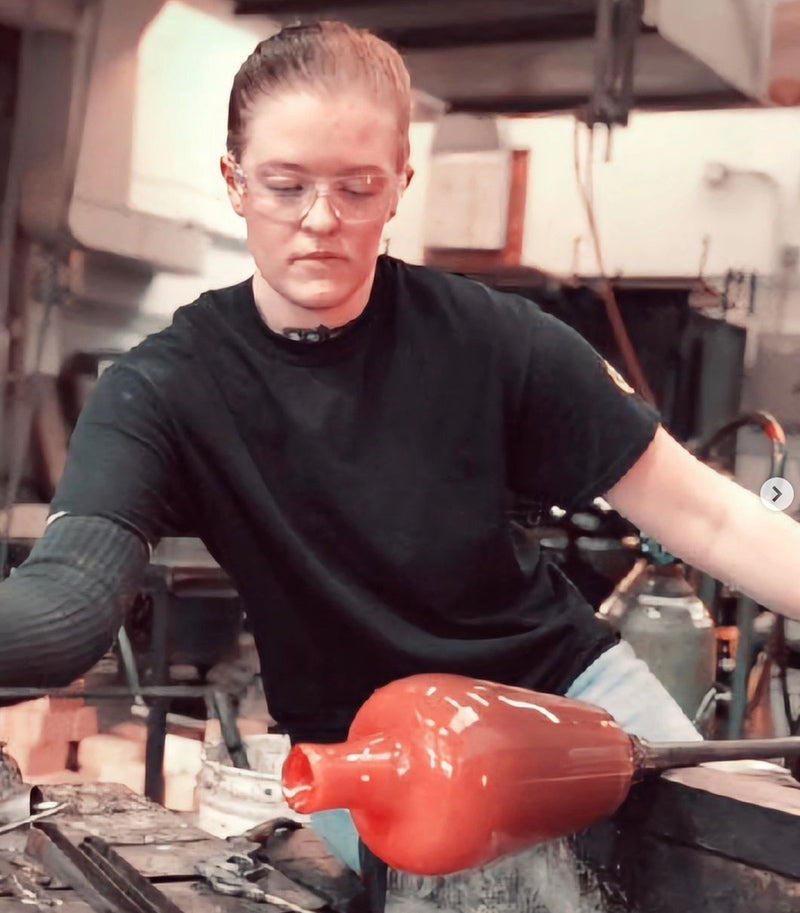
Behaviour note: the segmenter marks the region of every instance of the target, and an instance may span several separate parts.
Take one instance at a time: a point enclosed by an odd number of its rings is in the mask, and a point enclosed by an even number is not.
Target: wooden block
[[[605,888],[605,896],[621,896],[626,898],[626,910],[644,913],[674,911],[682,913],[708,913],[713,910],[728,913],[795,913],[800,907],[800,880],[792,878],[709,851],[700,846],[685,846],[639,830],[615,835],[609,829],[603,839],[610,848],[609,866],[603,865],[596,867],[596,860],[587,860],[583,853],[579,854],[583,862],[596,869]]]
[[[795,781],[785,772],[780,776],[766,772],[736,773],[705,766],[667,772],[657,779],[635,786],[616,818],[637,834],[645,830],[658,837],[699,846],[751,866],[765,869],[800,880],[800,855],[796,850],[800,824],[800,792]]]
[[[58,816],[58,825],[73,842],[79,842],[86,836],[92,834],[104,836],[117,846],[132,845],[152,847],[157,844],[182,845],[186,842],[214,841],[209,835],[193,825],[187,816],[178,815],[118,784],[112,783],[87,783],[75,785],[42,786],[44,800],[67,803],[68,808]]]
[[[605,893],[621,892],[632,911],[679,911],[686,913],[723,910],[727,913],[792,913],[800,908],[800,861],[797,850],[800,821],[800,790],[786,772],[755,769],[747,774],[705,766],[669,772],[636,785],[614,818],[597,824],[574,840],[580,864],[594,870],[606,884]]]

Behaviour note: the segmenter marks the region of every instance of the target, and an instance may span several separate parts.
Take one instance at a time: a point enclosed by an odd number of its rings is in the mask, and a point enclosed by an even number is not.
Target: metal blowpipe
[[[635,762],[640,775],[644,775],[674,768],[695,766],[706,762],[753,759],[774,759],[800,755],[800,737],[787,737],[765,739],[667,743],[650,743],[635,739]]]

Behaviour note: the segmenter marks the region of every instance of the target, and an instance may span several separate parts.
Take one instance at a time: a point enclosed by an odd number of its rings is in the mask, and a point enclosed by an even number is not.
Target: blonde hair
[[[399,172],[406,167],[409,157],[409,131],[411,104],[410,76],[402,58],[394,47],[366,30],[354,28],[341,21],[322,21],[312,24],[286,27],[271,37],[261,41],[240,68],[234,79],[229,100],[227,147],[234,160],[239,161],[247,139],[246,133],[253,104],[262,95],[276,95],[281,92],[309,89],[325,92],[351,89],[355,86],[365,89],[378,102],[392,106],[397,114],[399,149]]]

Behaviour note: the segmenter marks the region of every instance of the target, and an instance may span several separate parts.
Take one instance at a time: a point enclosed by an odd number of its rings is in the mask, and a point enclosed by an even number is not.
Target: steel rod
[[[161,686],[141,686],[136,692],[125,686],[111,686],[85,690],[20,687],[0,687],[0,700],[9,699],[25,700],[43,697],[78,699],[84,698],[99,699],[116,699],[122,697],[165,698],[204,697],[211,694],[213,688],[203,685],[165,685]]]
[[[748,740],[704,741],[680,743],[652,743],[636,740],[637,766],[640,771],[647,773],[673,768],[694,766],[706,762],[730,760],[763,759],[783,758],[800,754],[800,737]]]

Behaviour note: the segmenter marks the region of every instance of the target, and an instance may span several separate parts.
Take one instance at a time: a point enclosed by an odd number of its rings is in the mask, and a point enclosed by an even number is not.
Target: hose
[[[779,421],[771,413],[761,410],[741,414],[721,427],[695,449],[695,456],[704,461],[708,460],[717,446],[744,426],[754,426],[762,430],[771,444],[769,478],[784,478],[787,456],[786,435]],[[731,702],[729,715],[728,736],[733,739],[741,736],[748,709],[747,680],[750,672],[753,637],[753,626],[758,608],[750,599],[742,598],[737,613],[737,624],[740,632],[739,647],[733,676]],[[783,701],[790,733],[795,733],[796,723],[792,720],[786,670],[786,651],[778,648],[780,644],[785,643],[785,620],[778,615],[772,634],[774,646],[771,652],[776,658],[783,697]],[[766,663],[762,674],[769,674],[770,664]]]

